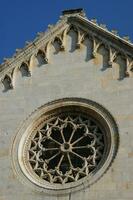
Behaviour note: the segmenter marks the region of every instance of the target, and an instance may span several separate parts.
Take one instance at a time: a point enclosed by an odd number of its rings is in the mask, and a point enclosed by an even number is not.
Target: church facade
[[[98,25],[96,20],[89,20],[82,9],[64,11],[58,22],[54,25],[49,25],[47,31],[39,33],[33,42],[26,42],[26,46],[22,49],[17,49],[13,57],[5,60],[0,66],[0,134],[1,138],[0,143],[0,200],[10,200],[14,199],[25,200],[33,199],[40,200],[61,200],[73,200],[77,199],[90,200],[131,200],[133,196],[133,126],[133,45],[126,37],[122,38],[114,31],[110,32],[104,24]]]

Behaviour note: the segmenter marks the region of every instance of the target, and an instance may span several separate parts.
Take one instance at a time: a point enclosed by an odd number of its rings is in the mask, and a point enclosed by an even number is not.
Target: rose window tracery
[[[87,118],[81,115],[76,116],[74,115],[66,115],[64,116],[59,116],[49,120],[45,123],[43,125],[34,135],[31,141],[28,152],[30,166],[34,172],[39,178],[51,183],[63,184],[76,181],[88,175],[97,167],[101,160],[105,149],[105,145],[104,132],[98,123],[94,119],[89,117]]]
[[[51,102],[39,108],[28,117],[21,127],[15,139],[13,153],[14,165],[19,176],[21,174],[22,181],[40,192],[45,191],[43,192],[54,194],[62,194],[76,191],[89,186],[98,180],[104,174],[111,164],[116,154],[119,142],[118,133],[118,129],[114,119],[107,110],[100,105],[92,101],[78,98],[67,98]]]

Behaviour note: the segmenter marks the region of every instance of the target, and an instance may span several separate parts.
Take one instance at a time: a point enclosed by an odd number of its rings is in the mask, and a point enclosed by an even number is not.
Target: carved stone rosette
[[[13,164],[18,177],[20,177],[24,184],[27,184],[37,190],[53,194],[59,194],[66,193],[81,189],[90,185],[100,178],[105,172],[107,170],[116,154],[118,146],[118,131],[117,126],[113,118],[103,107],[96,103],[89,100],[74,98],[66,99],[58,100],[43,106],[36,111],[28,118],[19,131],[14,142],[12,156],[13,154]]]

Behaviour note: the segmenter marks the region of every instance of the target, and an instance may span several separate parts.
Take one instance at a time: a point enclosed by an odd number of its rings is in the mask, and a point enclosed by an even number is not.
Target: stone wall
[[[131,77],[121,80],[120,74],[123,74],[122,67],[123,63],[119,57],[110,69],[108,66],[108,54],[103,46],[100,48],[95,58],[91,58],[91,51],[92,45],[90,40],[86,39],[79,49],[75,48],[77,34],[71,29],[66,39],[67,39],[65,51],[58,51],[58,45],[56,42],[49,47],[49,63],[43,63],[40,57],[34,59],[30,70],[31,76],[23,75],[20,70],[16,70],[14,82],[15,88],[12,90],[5,91],[2,83],[0,86],[0,157],[0,200],[10,200],[14,199],[25,200],[34,199],[39,200],[46,199],[55,200],[60,199],[67,200],[82,199],[86,200],[90,199],[97,200],[101,200],[105,199],[112,200],[131,200],[133,196],[133,166],[133,153],[132,144],[133,136],[132,132],[133,126],[133,106],[132,102],[133,96],[133,89],[132,91],[133,80]],[[92,100],[104,106],[112,115],[116,120],[119,130],[120,142],[117,155],[109,170],[93,185],[78,192],[60,196],[50,196],[42,192],[37,192],[20,181],[20,177],[16,175],[12,160],[12,149],[15,137],[24,120],[34,111],[39,107],[47,103],[57,99],[65,98],[67,97],[78,97]]]

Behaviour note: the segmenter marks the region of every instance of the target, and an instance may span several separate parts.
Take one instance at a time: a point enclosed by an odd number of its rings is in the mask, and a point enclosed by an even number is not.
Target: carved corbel
[[[127,68],[126,75],[128,78],[130,75],[133,71],[133,60],[132,60],[128,57],[126,57],[126,65],[127,67],[126,70]]]
[[[92,36],[93,45],[92,58],[96,58],[97,53],[98,49],[102,44],[102,42],[100,41],[95,41],[97,40],[93,37]]]
[[[112,65],[118,54],[118,52],[114,50],[110,47],[109,48],[109,63],[108,61],[109,67],[112,67]]]
[[[62,33],[61,37],[62,39],[62,48],[61,46],[62,50],[65,50],[65,47],[66,37],[68,29],[67,27]]]
[[[48,42],[47,42],[44,48],[44,51],[45,55],[46,63],[49,63],[50,58],[49,57],[49,52],[50,46],[52,42],[51,40]]]
[[[83,42],[86,35],[85,33],[81,33],[79,29],[78,31],[78,40],[76,46],[77,49],[80,49],[81,47],[82,42]]]
[[[22,63],[19,68],[19,69],[21,72],[22,76],[25,76],[30,77],[31,75],[31,73],[29,69],[29,64],[30,60],[29,60],[22,62]]]
[[[77,37],[76,49],[80,49],[81,45],[81,39],[80,41],[81,37],[81,34],[79,29],[77,29],[78,39]]]

